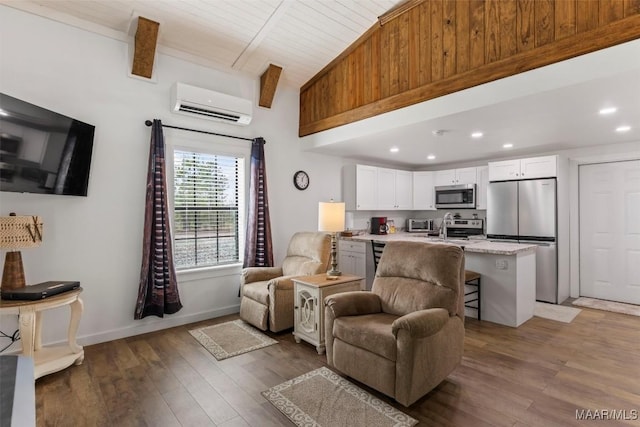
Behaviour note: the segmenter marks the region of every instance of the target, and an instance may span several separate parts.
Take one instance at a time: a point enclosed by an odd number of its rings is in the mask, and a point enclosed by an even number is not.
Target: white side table
[[[32,301],[0,300],[0,314],[17,314],[19,318],[19,327],[22,344],[22,355],[32,357],[34,361],[34,373],[35,379],[51,373],[59,371],[73,364],[80,365],[84,359],[84,349],[76,343],[76,336],[83,308],[83,303],[79,296],[82,291],[82,287],[77,289],[43,299]],[[71,312],[68,334],[68,340],[67,344],[43,347],[41,343],[42,311],[59,307],[69,304]]]
[[[345,274],[334,280],[329,280],[325,273],[311,276],[301,276],[292,279],[294,286],[294,336],[297,343],[304,340],[316,346],[318,354],[324,354],[325,350],[324,321],[324,297],[337,293],[351,291],[359,291],[363,289],[364,281],[362,277]]]

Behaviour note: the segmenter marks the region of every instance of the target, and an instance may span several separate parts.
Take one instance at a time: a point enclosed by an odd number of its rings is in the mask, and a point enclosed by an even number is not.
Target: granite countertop
[[[448,244],[458,245],[464,248],[465,252],[470,253],[480,253],[504,255],[511,255],[522,254],[528,252],[534,252],[537,245],[502,242],[495,242],[477,239],[472,239],[468,240],[451,238],[446,242],[439,238],[435,237],[430,237],[423,233],[399,232],[385,235],[362,234],[349,237],[340,237],[340,239],[347,240],[361,240],[368,241],[373,240],[382,242],[397,241],[409,241]]]

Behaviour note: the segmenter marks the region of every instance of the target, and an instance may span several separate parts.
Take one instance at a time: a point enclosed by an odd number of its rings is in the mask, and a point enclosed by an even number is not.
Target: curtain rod
[[[244,140],[249,141],[253,141],[253,138],[248,138],[218,133],[200,130],[180,127],[162,124],[163,127],[175,129],[188,131],[206,134],[219,136],[236,139]],[[152,126],[153,122],[150,120],[146,120],[144,124],[148,127]]]

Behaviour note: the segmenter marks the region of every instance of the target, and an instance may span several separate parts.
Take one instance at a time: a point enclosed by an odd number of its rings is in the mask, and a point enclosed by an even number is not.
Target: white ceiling
[[[135,18],[142,16],[160,23],[158,41],[159,50],[176,54],[185,53],[194,58],[259,77],[271,63],[283,67],[282,78],[299,88],[373,25],[378,17],[403,0],[101,0],[0,0],[2,4],[98,32],[115,32],[127,37],[135,35]]]
[[[438,165],[526,155],[593,145],[636,142],[640,152],[640,39],[632,42],[501,80],[403,109],[303,138],[303,147],[310,151],[343,156],[372,163],[392,164],[412,169],[420,169]],[[374,24],[377,18],[403,0],[47,0],[0,0],[3,4],[123,40],[129,40],[136,30],[131,24],[138,15],[160,22],[158,51],[224,69],[233,70],[257,78],[271,62],[284,68],[281,79],[297,87],[301,86]],[[598,109],[615,105],[619,110],[611,116],[599,116]],[[632,127],[627,133],[616,133],[614,128],[624,124]],[[485,133],[481,139],[470,139],[470,133],[479,130]],[[443,136],[432,135],[434,130],[445,130]],[[504,143],[513,143],[512,149],[501,148]],[[388,152],[393,145],[400,150],[396,153]],[[427,154],[435,154],[436,160],[427,160]]]

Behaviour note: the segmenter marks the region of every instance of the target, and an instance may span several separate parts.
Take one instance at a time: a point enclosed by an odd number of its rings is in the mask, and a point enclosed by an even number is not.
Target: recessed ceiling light
[[[513,144],[511,143],[505,143],[504,145],[503,143],[503,148],[512,148],[513,146]]]
[[[1,109],[0,110],[0,116],[8,116],[8,113]]]
[[[616,132],[626,132],[630,130],[632,128],[629,126],[625,125],[623,126],[618,126],[620,127],[616,128]]]
[[[617,110],[617,108],[615,107],[608,107],[599,110],[599,114],[603,115],[607,115],[615,113]]]
[[[389,151],[393,153],[395,153],[399,152],[399,148],[397,147],[391,147]]]
[[[427,159],[429,160],[433,160],[437,157],[435,155],[431,154],[427,156]]]
[[[442,136],[448,131],[443,129],[437,129],[439,130],[434,130],[432,131],[432,135],[437,136]]]
[[[483,135],[483,133],[481,132],[473,132],[471,135],[472,138],[481,138]]]

